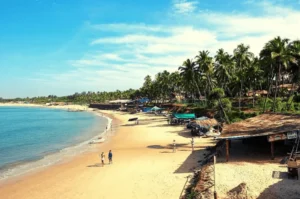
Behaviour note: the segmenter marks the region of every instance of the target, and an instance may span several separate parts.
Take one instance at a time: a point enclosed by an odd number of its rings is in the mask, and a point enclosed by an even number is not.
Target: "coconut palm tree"
[[[255,105],[255,100],[256,92],[258,84],[259,83],[260,83],[263,76],[263,72],[261,69],[259,60],[256,56],[251,62],[248,68],[247,69],[246,74],[245,72],[247,82],[249,86],[249,89],[252,90],[253,108]]]
[[[291,66],[290,71],[290,72],[292,76],[292,80],[293,84],[299,84],[300,80],[300,40],[296,40],[292,42],[291,42],[288,47],[290,52],[294,59],[290,66]]]
[[[207,90],[208,96],[212,90],[214,86],[213,76],[215,71],[214,66],[213,58],[209,56],[209,51],[200,51],[198,56],[197,54],[196,59],[197,59],[196,61],[198,65],[197,69],[198,73],[206,79]]]
[[[268,47],[267,49],[266,44],[265,47],[261,50],[260,55],[260,64],[263,71],[263,77],[265,78],[266,82],[267,90],[268,92],[265,98],[263,108],[263,112],[267,111],[266,110],[267,99],[268,99],[272,89],[273,81],[275,77],[275,66],[274,61],[271,56],[271,51]]]
[[[182,78],[178,71],[171,73],[169,79],[170,86],[170,90],[172,94],[182,94],[183,86]]]
[[[223,90],[228,90],[228,85],[233,74],[234,68],[234,61],[231,55],[230,55],[222,49],[219,49],[215,57],[215,75],[217,79],[219,84],[218,84],[220,88],[225,89]]]
[[[279,81],[281,81],[282,77],[282,72],[288,70],[288,69],[290,62],[294,62],[295,59],[293,57],[289,48],[288,47],[289,40],[287,39],[282,39],[278,36],[272,40],[267,43],[264,47],[263,51],[265,52],[265,56],[268,56],[268,60],[273,64],[274,64],[275,88],[273,104],[273,111],[277,111],[275,106],[278,92]]]
[[[201,93],[199,87],[197,83],[196,78],[198,78],[198,76],[196,68],[196,63],[193,61],[189,59],[187,59],[187,60],[183,62],[182,66],[181,66],[177,69],[180,71],[180,75],[182,76],[184,83],[186,89],[191,93],[193,93],[193,88],[194,86],[197,90],[200,97],[201,95]]]
[[[239,102],[239,110],[241,110],[241,100],[243,93],[243,85],[245,81],[245,70],[247,66],[249,66],[250,63],[253,57],[254,56],[252,52],[249,51],[250,47],[248,45],[240,44],[239,44],[235,50],[234,48],[234,58],[236,65],[236,71],[238,78],[239,76],[240,83]]]
[[[142,92],[144,96],[148,97],[151,101],[152,100],[154,96],[153,91],[153,82],[150,75],[147,75],[144,79],[144,83],[142,88],[141,89]]]

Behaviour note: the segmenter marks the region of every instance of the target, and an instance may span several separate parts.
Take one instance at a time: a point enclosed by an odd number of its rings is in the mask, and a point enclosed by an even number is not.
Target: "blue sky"
[[[53,94],[60,96],[85,91],[108,91],[138,88],[142,85],[143,79],[147,74],[153,75],[163,70],[175,71],[185,59],[192,58],[201,50],[209,50],[212,56],[220,47],[231,53],[240,42],[250,45],[252,51],[257,55],[265,42],[277,36],[286,37],[293,40],[300,38],[300,0],[280,0],[274,1],[254,0],[240,1],[236,0],[226,1],[218,0],[214,1],[202,0],[198,1],[180,0],[142,0],[138,1],[126,0],[114,0],[110,1],[96,0],[5,0],[0,3],[0,97],[7,98],[13,97],[42,96]]]

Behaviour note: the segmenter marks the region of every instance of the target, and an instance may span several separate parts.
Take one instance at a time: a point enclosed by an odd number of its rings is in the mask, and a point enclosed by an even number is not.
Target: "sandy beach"
[[[26,199],[48,199],[52,198],[63,199],[124,198],[128,199],[137,198],[149,199],[158,198],[179,199],[188,180],[193,174],[193,170],[199,166],[199,162],[209,152],[204,148],[215,145],[215,141],[210,138],[195,138],[195,151],[192,153],[190,131],[181,126],[172,126],[167,124],[166,117],[140,113],[133,115],[125,112],[109,111],[92,111],[98,114],[112,119],[112,129],[108,129],[106,142],[90,145],[90,151],[71,157],[67,157],[64,161],[48,167],[40,169],[22,176],[10,178],[4,182],[0,183],[0,198],[11,199],[21,198]],[[282,157],[278,157],[274,160],[270,160],[268,150],[263,153],[259,150],[250,153],[244,145],[235,143],[233,147],[237,149],[232,155],[230,162],[225,162],[224,154],[217,158],[216,173],[217,182],[216,187],[219,198],[226,199],[232,198],[228,192],[236,190],[241,183],[245,183],[247,187],[247,198],[271,199],[284,198],[298,198],[300,192],[298,191],[299,181],[287,179],[286,166],[279,163]],[[113,151],[113,164],[109,165],[107,158],[109,149]],[[100,157],[102,151],[106,156],[105,164],[102,168]],[[139,117],[139,125],[132,122],[128,122],[128,118]],[[177,144],[177,151],[173,154],[172,143],[175,139]],[[86,107],[72,106],[77,109]]]
[[[0,198],[12,199],[19,198],[25,199],[58,198],[66,199],[101,198],[175,198],[179,198],[187,180],[187,176],[191,175],[195,167],[205,151],[204,148],[214,143],[211,139],[195,138],[195,147],[196,151],[191,152],[190,135],[189,131],[184,131],[184,126],[168,126],[165,116],[158,116],[141,114],[133,115],[126,113],[109,111],[105,111],[104,114],[114,119],[112,124],[113,128],[112,131],[114,135],[109,137],[108,141],[101,144],[93,145],[92,152],[79,155],[67,161],[52,166],[40,171],[10,180],[0,186]],[[105,152],[106,156],[106,163],[108,163],[107,154],[110,149],[113,153],[113,164],[109,165],[101,166],[99,156],[101,152]],[[139,126],[126,121],[131,117],[139,117],[140,121]],[[176,153],[173,154],[171,144],[175,138],[178,147]]]

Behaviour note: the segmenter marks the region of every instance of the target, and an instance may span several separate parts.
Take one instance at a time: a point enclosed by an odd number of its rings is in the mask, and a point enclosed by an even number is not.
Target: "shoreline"
[[[107,142],[97,145],[91,152],[78,155],[67,161],[52,166],[40,171],[20,177],[18,180],[0,186],[0,198],[13,199],[17,198],[28,199],[49,199],[53,198],[62,199],[87,199],[110,198],[141,198],[145,199],[162,198],[179,198],[182,190],[185,185],[188,175],[192,175],[194,170],[198,163],[204,156],[206,146],[212,146],[214,141],[211,139],[195,139],[195,147],[196,151],[192,152],[190,144],[190,133],[181,126],[173,126],[167,125],[167,121],[165,117],[138,113],[134,115],[122,112],[104,111],[100,111],[103,115],[108,116],[114,120],[113,129],[116,132],[114,136],[109,136]],[[110,149],[113,153],[113,164],[110,166],[105,158],[105,164],[102,168],[99,156],[103,151],[106,156]],[[175,138],[178,145],[177,153],[173,153],[170,145]],[[138,126],[127,121],[133,117],[139,117],[140,122]],[[151,182],[151,188],[148,187]]]
[[[42,154],[40,158],[36,159],[28,160],[20,160],[3,167],[0,171],[0,185],[8,182],[13,181],[24,176],[46,169],[54,165],[59,164],[63,162],[68,161],[77,156],[82,154],[91,152],[94,144],[101,144],[97,143],[91,144],[92,141],[96,140],[100,137],[104,138],[103,143],[108,141],[107,140],[108,135],[107,132],[112,132],[108,130],[110,130],[113,120],[109,117],[104,115],[98,111],[93,111],[90,109],[86,109],[86,106],[77,105],[70,107],[77,109],[75,110],[81,109],[97,117],[101,117],[106,119],[107,131],[104,127],[104,130],[98,134],[89,139],[69,146],[58,150],[53,152]],[[42,108],[57,109],[66,110],[70,108],[69,106],[65,107],[61,106],[54,106],[56,107],[37,105],[33,104],[27,105],[29,104],[6,104],[4,105],[0,103],[0,107],[15,107]]]
[[[0,103],[0,107],[37,107],[44,108],[57,109],[68,110],[68,109],[75,110],[90,111],[93,109],[86,107],[88,106],[74,104],[72,105],[61,105],[49,106],[41,104],[33,104],[15,103]]]

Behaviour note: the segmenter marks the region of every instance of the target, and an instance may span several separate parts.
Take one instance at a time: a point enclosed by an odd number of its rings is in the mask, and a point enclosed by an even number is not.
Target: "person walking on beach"
[[[192,149],[192,153],[194,150],[194,140],[193,136],[191,141]]]
[[[177,152],[176,151],[176,143],[174,139],[173,141],[173,153]]]
[[[105,158],[104,152],[101,153],[101,158],[102,166],[104,166],[104,162]]]
[[[109,162],[109,164],[112,164],[112,159],[113,155],[111,151],[111,149],[108,154]]]

